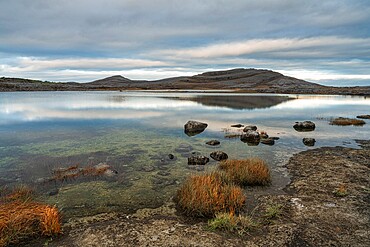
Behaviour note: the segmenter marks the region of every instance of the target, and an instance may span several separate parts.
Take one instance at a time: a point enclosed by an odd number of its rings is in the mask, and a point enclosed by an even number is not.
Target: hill
[[[120,75],[110,77],[87,83],[58,83],[16,78],[0,78],[0,91],[54,91],[58,90],[69,91],[98,90],[165,90],[169,89],[186,90],[231,90],[239,92],[262,93],[282,93],[305,94],[339,94],[362,95],[370,95],[370,87],[335,87],[325,86],[286,76],[280,73],[268,70],[250,69],[234,69],[230,70],[207,72],[192,76],[177,77],[151,81],[139,80],[131,80]]]

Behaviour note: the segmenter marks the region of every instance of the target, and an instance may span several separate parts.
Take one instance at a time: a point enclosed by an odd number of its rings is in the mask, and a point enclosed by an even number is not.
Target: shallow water
[[[370,122],[360,127],[348,126],[344,127],[328,125],[328,119],[334,117],[354,117],[361,114],[369,114],[370,100],[364,97],[334,96],[283,95],[216,93],[148,92],[18,92],[16,93],[0,93],[0,186],[23,184],[28,184],[40,193],[40,199],[56,205],[62,209],[67,217],[114,211],[131,212],[142,207],[156,207],[171,199],[179,185],[189,174],[201,172],[187,165],[187,157],[192,151],[207,155],[214,150],[223,150],[232,158],[261,157],[267,161],[272,171],[273,181],[271,187],[251,189],[246,193],[277,193],[290,181],[283,166],[293,154],[314,147],[306,147],[302,142],[303,137],[313,137],[317,141],[315,147],[328,146],[338,146],[358,147],[354,140],[370,138]],[[273,146],[262,145],[249,146],[236,138],[225,138],[225,134],[233,133],[239,131],[229,126],[236,123],[253,124],[270,135],[281,137]],[[81,168],[96,165],[103,162],[108,163],[117,174],[71,178],[60,181],[46,181],[59,169],[77,165]],[[184,134],[183,126],[189,120],[196,120],[208,123],[207,129],[201,134],[190,137]],[[314,132],[297,132],[292,127],[295,121],[312,120],[317,124]],[[217,139],[221,141],[220,147],[207,146],[205,142],[212,139]],[[198,170],[210,170],[215,169],[216,162],[211,162]],[[168,158],[168,153],[176,157],[172,160]]]

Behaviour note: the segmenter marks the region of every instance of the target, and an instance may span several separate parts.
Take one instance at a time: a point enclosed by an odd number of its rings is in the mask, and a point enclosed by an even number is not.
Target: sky
[[[67,81],[86,82],[114,75],[120,75],[132,79],[157,79],[169,77],[193,75],[207,71],[237,68],[253,68],[274,70],[293,77],[327,85],[345,86],[352,85],[370,85],[370,0],[364,0],[212,0],[31,0],[0,0],[0,76],[25,78],[55,81]]]

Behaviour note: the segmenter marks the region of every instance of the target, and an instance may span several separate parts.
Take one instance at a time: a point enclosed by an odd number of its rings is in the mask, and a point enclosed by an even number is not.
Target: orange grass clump
[[[187,179],[178,191],[177,194],[177,202],[179,207],[187,214],[195,216],[213,216],[217,213],[222,212],[227,212],[234,213],[240,210],[244,204],[246,199],[241,188],[234,185],[226,184],[225,181],[220,173],[215,172],[210,174],[200,175],[194,175]]]
[[[330,124],[333,125],[348,126],[350,125],[361,126],[365,124],[365,121],[357,119],[353,119],[340,117],[338,118],[334,118],[336,119],[331,120]]]
[[[232,182],[241,185],[266,185],[270,183],[271,179],[270,172],[268,167],[264,161],[258,158],[249,158],[251,159],[239,160],[229,160],[223,161],[219,164],[219,168],[225,172],[225,177]]]
[[[49,236],[61,233],[60,215],[58,210],[55,206],[51,206],[44,204],[32,201],[31,197],[29,197],[25,200],[22,198],[14,198],[14,192],[10,193],[10,194],[2,196],[0,203],[0,246],[6,246],[10,244],[16,244],[28,238],[41,235],[42,236]]]

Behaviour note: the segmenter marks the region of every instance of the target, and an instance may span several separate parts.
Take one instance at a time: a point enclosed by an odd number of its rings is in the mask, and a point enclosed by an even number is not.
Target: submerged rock
[[[188,165],[204,165],[208,163],[209,162],[209,158],[205,156],[201,155],[196,155],[198,156],[192,156],[188,158]]]
[[[221,151],[215,151],[211,153],[210,156],[212,158],[217,161],[225,160],[228,159],[228,155],[225,153]]]
[[[249,125],[245,126],[243,130],[244,132],[248,132],[250,130],[256,131],[257,130],[257,126],[253,125]]]
[[[277,137],[269,137],[274,140],[279,140],[281,138]]]
[[[245,134],[242,134],[240,138],[242,142],[253,143],[259,143],[260,139],[260,134],[256,131],[252,130],[248,130]]]
[[[172,160],[176,157],[172,154],[168,154],[168,158],[171,160]]]
[[[275,140],[272,138],[267,138],[265,139],[261,139],[260,142],[266,145],[270,145],[271,146],[275,144]]]
[[[205,143],[208,145],[215,146],[216,146],[220,144],[220,141],[216,140],[212,140]]]
[[[304,132],[305,131],[311,131],[315,130],[315,123],[311,121],[305,121],[301,122],[296,122],[293,127],[296,131]]]
[[[193,136],[203,132],[207,127],[209,125],[206,123],[204,123],[196,121],[190,120],[184,126],[184,132],[189,136]]]
[[[316,141],[314,138],[303,138],[303,141],[304,145],[309,146],[314,146]]]

